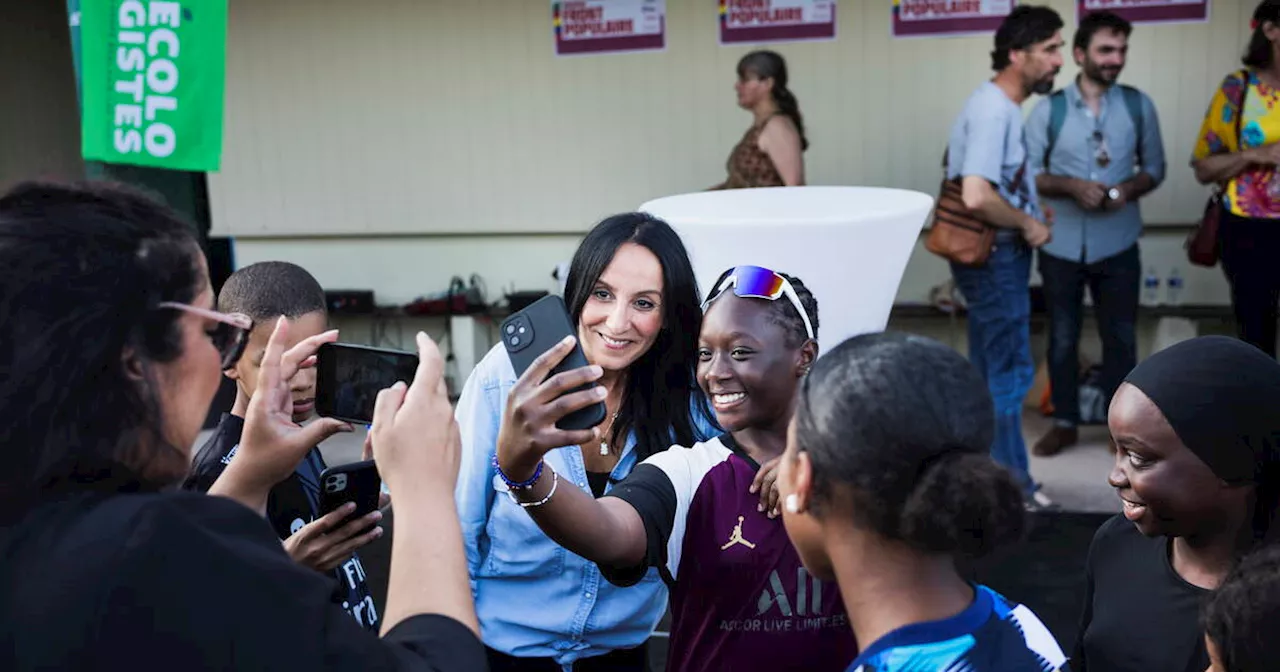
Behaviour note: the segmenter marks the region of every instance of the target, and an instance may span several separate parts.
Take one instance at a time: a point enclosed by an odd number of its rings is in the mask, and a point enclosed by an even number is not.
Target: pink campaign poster
[[[834,39],[836,34],[836,0],[719,0],[719,41],[721,45],[745,43],[783,42]]]
[[[1081,18],[1092,12],[1104,10],[1111,11],[1133,23],[1172,22],[1206,22],[1209,18],[1209,0],[1077,0],[1077,17]]]
[[[644,51],[659,51],[665,49],[665,0],[568,0],[551,2],[556,52],[557,56]]]
[[[893,0],[892,33],[893,37],[955,36],[993,33],[1017,3],[1013,0]]]

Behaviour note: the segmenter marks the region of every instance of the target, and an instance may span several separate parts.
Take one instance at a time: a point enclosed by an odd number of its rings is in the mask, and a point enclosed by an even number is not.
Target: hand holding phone
[[[538,300],[506,319],[501,326],[501,337],[517,376],[524,377],[540,356],[548,354],[556,345],[577,335],[566,305],[560,296],[550,295]],[[555,419],[555,427],[564,430],[581,430],[597,426],[605,420],[606,407],[601,401],[569,410]],[[573,341],[567,351],[550,362],[551,368],[532,377],[535,383],[540,383],[552,376],[588,367],[589,363],[579,345]],[[594,386],[598,376],[566,391],[571,392],[587,391]]]
[[[562,298],[549,295],[508,319],[502,326],[503,339],[519,377],[509,395],[498,440],[498,460],[503,472],[514,481],[530,478],[543,454],[555,448],[592,442],[599,437],[599,425],[606,417],[605,388],[596,383],[604,373],[600,367],[588,364],[576,340]]]
[[[349,502],[303,526],[284,541],[285,550],[295,562],[321,572],[331,571],[351,557],[353,553],[382,536],[382,528],[377,524],[381,519],[381,511],[374,511],[363,517],[351,518],[358,507],[355,502]]]
[[[327,515],[350,503],[356,504],[354,509],[341,523],[346,524],[377,511],[381,492],[381,479],[374,460],[367,460],[328,468],[320,474],[320,488],[319,507],[321,515]]]
[[[287,350],[289,322],[281,316],[277,321],[266,347],[258,377],[257,390],[249,404],[237,457],[209,490],[211,494],[228,496],[257,511],[263,511],[271,488],[291,474],[308,451],[333,434],[353,430],[347,424],[331,419],[322,419],[301,427],[293,422],[291,380],[299,370],[315,364],[314,353],[339,337],[335,329],[303,340]]]

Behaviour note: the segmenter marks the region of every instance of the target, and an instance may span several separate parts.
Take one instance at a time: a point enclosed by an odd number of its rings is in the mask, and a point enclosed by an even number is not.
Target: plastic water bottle
[[[1142,281],[1142,287],[1141,304],[1144,306],[1156,306],[1159,302],[1160,279],[1154,267],[1148,267]]]
[[[1170,272],[1166,282],[1166,299],[1167,305],[1174,306],[1180,305],[1181,299],[1181,293],[1183,286],[1183,280],[1177,267],[1174,267]]]

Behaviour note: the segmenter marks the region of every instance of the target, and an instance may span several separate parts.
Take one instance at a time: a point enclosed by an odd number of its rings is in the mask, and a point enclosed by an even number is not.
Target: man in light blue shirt
[[[1029,280],[1032,250],[1050,240],[1049,218],[1038,203],[1025,143],[1021,105],[1032,93],[1049,93],[1062,62],[1061,18],[1052,8],[1022,5],[1011,11],[995,34],[992,67],[998,73],[972,93],[951,129],[948,147],[947,178],[960,180],[964,206],[977,217],[997,228],[996,243],[986,264],[976,267],[951,263],[953,276],[968,308],[969,359],[984,375],[995,404],[996,428],[991,457],[1008,468],[1023,488],[1030,506],[1041,507],[1049,503],[1029,475],[1027,449],[1022,436],[1022,404],[1034,376],[1029,334]]]
[[[1073,40],[1073,54],[1082,71],[1075,82],[1038,103],[1027,120],[1027,142],[1040,196],[1056,212],[1052,239],[1038,254],[1050,324],[1048,361],[1055,426],[1033,446],[1035,455],[1050,456],[1077,442],[1080,419],[1078,342],[1081,333],[1083,292],[1087,284],[1093,303],[1103,348],[1101,387],[1108,399],[1137,361],[1135,329],[1141,278],[1141,264],[1137,242],[1143,229],[1138,199],[1155,189],[1165,177],[1165,158],[1157,115],[1150,97],[1133,88],[1115,84],[1125,63],[1131,24],[1112,12],[1094,12],[1082,19]]]

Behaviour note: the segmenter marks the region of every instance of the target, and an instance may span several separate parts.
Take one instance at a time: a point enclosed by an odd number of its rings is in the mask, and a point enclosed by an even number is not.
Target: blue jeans
[[[995,408],[995,433],[991,453],[994,460],[1008,468],[1028,496],[1037,488],[1029,473],[1027,449],[1022,433],[1022,405],[1034,378],[1034,364],[1031,356],[1029,327],[1030,299],[1028,286],[1032,260],[1032,252],[1021,240],[997,243],[985,267],[968,267],[952,264],[952,271],[957,286],[968,305],[969,359],[986,380]]]

